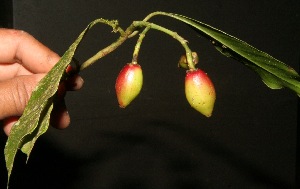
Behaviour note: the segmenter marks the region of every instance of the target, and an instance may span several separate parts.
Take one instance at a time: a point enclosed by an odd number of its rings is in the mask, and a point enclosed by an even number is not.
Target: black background
[[[144,78],[144,86],[138,98],[125,109],[119,109],[114,90],[114,82],[120,70],[131,58],[136,38],[129,40],[117,50],[81,73],[86,83],[81,91],[68,93],[66,99],[72,121],[70,127],[62,132],[52,128],[38,141],[27,164],[24,155],[19,152],[12,174],[10,188],[54,188],[75,189],[79,188],[142,189],[153,188],[157,189],[234,188],[295,188],[297,141],[297,96],[289,90],[270,90],[263,84],[258,76],[238,62],[220,55],[209,43],[184,24],[166,17],[156,17],[152,21],[176,31],[188,40],[190,47],[200,55],[199,67],[208,73],[215,85],[217,93],[217,100],[212,118],[206,118],[189,107],[184,94],[184,71],[177,68],[177,61],[184,52],[178,42],[160,32],[151,31],[147,34],[141,49],[139,62],[143,68]],[[47,46],[62,55],[89,22],[97,18],[118,19],[121,26],[125,28],[134,20],[141,20],[149,13],[157,10],[182,14],[209,24],[237,37],[268,53],[298,70],[299,65],[300,23],[300,5],[298,0],[280,1],[200,1],[196,0],[174,1],[123,1],[113,0],[109,1],[93,0],[85,1],[49,0],[17,0],[12,3],[2,0],[1,11],[1,26],[26,30]],[[74,56],[81,62],[115,40],[117,35],[111,33],[111,28],[104,26],[96,26],[89,34]],[[7,178],[3,153],[0,153],[0,188],[5,188]],[[0,140],[4,149],[6,137],[2,132]]]

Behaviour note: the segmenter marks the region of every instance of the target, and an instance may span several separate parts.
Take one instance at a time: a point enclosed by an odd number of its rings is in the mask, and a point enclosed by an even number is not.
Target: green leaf
[[[205,37],[209,39],[219,52],[220,52],[224,55],[235,59],[243,63],[247,66],[252,69],[259,74],[265,84],[272,89],[278,89],[286,87],[296,92],[299,97],[300,93],[300,77],[294,69],[264,52],[261,51],[241,40],[213,27],[206,24],[190,18],[181,15],[173,14],[168,14],[162,13],[163,15],[170,16],[183,22],[194,28],[198,33]]]
[[[21,149],[23,153],[27,154],[27,160],[38,137],[45,133],[48,128],[49,124],[50,115],[52,111],[53,105],[53,100],[58,89],[59,83],[63,79],[66,67],[70,64],[74,55],[76,49],[86,33],[90,28],[98,22],[96,19],[95,21],[91,22],[64,54],[59,61],[50,71],[39,83],[35,90],[33,91],[30,99],[22,115],[12,128],[4,149],[6,165],[8,173],[8,177],[7,188],[8,186],[10,177],[13,167],[15,157],[18,149]]]
[[[20,145],[21,147],[21,151],[27,155],[27,161],[36,141],[40,136],[46,132],[49,126],[50,122],[49,123],[51,113],[53,108],[53,103],[51,103],[49,107],[50,108],[46,107],[44,109],[42,113],[41,111],[40,121],[42,122],[37,124],[37,128],[33,131],[35,132],[30,133],[23,138],[22,142],[24,142]]]

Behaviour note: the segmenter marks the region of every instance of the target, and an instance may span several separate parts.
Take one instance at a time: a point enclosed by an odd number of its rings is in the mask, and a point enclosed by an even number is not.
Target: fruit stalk
[[[145,34],[149,29],[153,29],[158,30],[167,34],[171,36],[175,39],[179,41],[184,48],[186,52],[187,61],[189,69],[191,70],[195,70],[195,67],[193,63],[192,53],[190,49],[187,44],[187,41],[182,37],[175,32],[163,27],[156,24],[145,21],[135,21],[124,31],[120,26],[119,28],[118,22],[114,20],[110,21],[103,19],[98,19],[94,21],[94,23],[90,25],[92,26],[97,23],[102,23],[108,25],[112,27],[114,32],[118,32],[120,33],[120,37],[113,43],[105,48],[101,50],[94,55],[83,63],[80,68],[80,72],[81,71],[91,65],[98,60],[113,51],[126,41],[129,37],[133,37],[136,32],[137,32],[139,28],[143,27],[147,28],[143,31],[145,31]],[[139,43],[137,47],[138,49],[140,44]],[[143,38],[142,36],[141,41]],[[135,53],[134,56],[135,58]],[[137,61],[132,61],[135,62]]]
[[[186,51],[186,55],[188,64],[190,70],[194,70],[196,69],[193,63],[192,51],[191,50],[187,44],[187,40],[186,40],[177,33],[173,31],[158,25],[153,23],[142,21],[134,21],[132,25],[136,27],[149,27],[152,29],[158,30],[165,33],[169,35],[181,43],[181,44],[185,50]]]
[[[146,33],[150,30],[151,27],[146,27],[140,35],[134,49],[132,61],[133,64],[137,63],[138,57],[139,52],[141,45]]]

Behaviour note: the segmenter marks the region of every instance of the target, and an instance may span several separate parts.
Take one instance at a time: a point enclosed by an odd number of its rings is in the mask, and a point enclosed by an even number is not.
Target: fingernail
[[[83,87],[84,82],[83,78],[79,76],[76,76],[73,83],[72,88],[72,90],[78,90]]]

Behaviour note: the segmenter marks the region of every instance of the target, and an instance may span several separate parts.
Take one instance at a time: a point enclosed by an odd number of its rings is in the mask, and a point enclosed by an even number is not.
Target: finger
[[[50,124],[54,127],[59,129],[63,129],[69,126],[70,122],[70,117],[67,110],[64,99],[64,97],[66,93],[66,87],[64,83],[62,83],[59,87],[57,94],[57,97],[54,103],[54,107],[52,112],[51,113]],[[18,121],[19,117],[20,116],[12,116],[10,115],[21,115],[25,107],[25,105],[24,108],[18,108],[16,112],[15,107],[13,111],[9,110],[7,110],[2,116],[11,116],[3,120],[3,129],[7,136],[8,135],[9,135],[11,129],[14,124]],[[28,92],[30,94],[32,90]],[[20,90],[19,93],[23,93]],[[0,84],[0,88],[1,90],[1,86]],[[17,81],[20,82],[20,81],[21,80]],[[22,106],[24,106],[23,105],[19,105]],[[6,107],[3,108],[6,109]]]
[[[0,120],[8,117],[15,116],[19,116],[23,113],[24,109],[28,102],[31,94],[33,90],[37,84],[44,76],[44,74],[35,74],[33,75],[27,76],[23,76],[15,77],[15,78],[0,82],[0,106],[1,104],[0,113]]]
[[[3,120],[3,129],[6,135],[8,136],[10,133],[11,129],[16,122],[18,121],[19,117],[17,116],[12,116],[14,117],[10,117]]]
[[[70,124],[70,117],[66,107],[65,101],[64,100],[60,100],[62,101],[56,102],[54,103],[54,107],[52,113],[51,111],[50,123],[52,127],[59,129],[63,129],[67,128]]]
[[[29,75],[33,74],[33,73],[29,71],[20,64],[19,63],[15,63],[7,64],[9,63],[1,64],[0,62],[0,81],[4,81],[5,80],[10,79],[19,75]]]
[[[69,115],[64,101],[59,102],[61,103],[56,103],[52,112],[51,111],[50,123],[53,127],[59,129],[63,129],[67,128],[70,124],[70,117]],[[3,120],[3,129],[6,135],[9,136],[11,129],[15,123],[19,120],[19,116],[13,116]]]
[[[17,62],[22,63],[22,66],[26,68],[33,73],[46,73],[58,62],[60,57],[58,55],[42,44],[32,36],[25,32],[24,31],[8,29],[0,29],[0,59],[2,63],[12,63]]]
[[[70,122],[70,117],[68,112],[67,109],[64,98],[66,94],[67,90],[79,90],[82,86],[84,81],[83,80],[79,75],[74,75],[74,76],[70,78],[64,82],[60,83],[59,88],[58,88],[53,110],[51,114],[50,122],[53,127],[60,129],[64,129],[69,126]]]
[[[66,90],[71,91],[75,91],[81,89],[84,83],[84,81],[82,77],[78,75],[75,75],[69,78],[64,82],[66,87]]]

